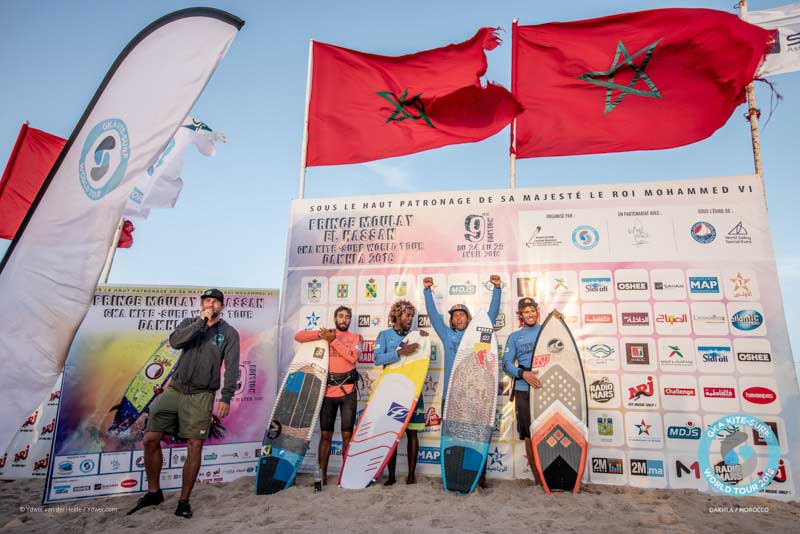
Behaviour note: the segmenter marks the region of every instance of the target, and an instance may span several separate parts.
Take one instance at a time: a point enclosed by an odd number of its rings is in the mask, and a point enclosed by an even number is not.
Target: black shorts
[[[524,391],[516,390],[514,393],[515,410],[517,429],[520,440],[530,439],[531,414],[530,413],[530,391]]]
[[[352,432],[354,427],[357,408],[357,392],[355,388],[352,392],[344,396],[336,397],[324,397],[320,414],[320,425],[321,431],[328,432],[333,432],[337,415],[337,411],[341,410],[341,432]]]

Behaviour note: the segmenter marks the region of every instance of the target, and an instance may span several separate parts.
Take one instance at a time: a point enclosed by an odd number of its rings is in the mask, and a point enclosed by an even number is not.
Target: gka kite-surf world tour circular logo
[[[768,425],[756,417],[741,413],[735,413],[720,418],[707,427],[701,438],[698,448],[698,459],[701,473],[711,488],[720,493],[731,496],[747,496],[756,494],[769,486],[779,469],[780,449],[776,436]],[[766,466],[760,467],[759,461],[764,462],[755,453],[754,448],[747,443],[747,433],[744,429],[752,429],[767,445]]]
[[[80,183],[88,197],[92,200],[98,200],[115,189],[121,182],[125,174],[130,154],[130,149],[127,125],[121,119],[106,119],[97,123],[90,131],[84,143],[78,165]]]

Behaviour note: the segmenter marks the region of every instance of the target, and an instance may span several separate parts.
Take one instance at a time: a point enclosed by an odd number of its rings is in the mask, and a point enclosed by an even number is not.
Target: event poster
[[[445,313],[453,303],[466,303],[471,310],[487,309],[491,298],[490,274],[500,274],[502,281],[502,308],[495,325],[500,345],[519,325],[515,307],[520,297],[532,297],[541,305],[542,319],[554,308],[562,312],[578,344],[587,381],[590,450],[585,479],[593,483],[661,488],[709,488],[698,454],[704,431],[722,416],[739,413],[755,415],[772,430],[779,448],[770,448],[763,435],[746,426],[729,425],[715,434],[713,475],[729,483],[744,485],[761,474],[774,451],[774,478],[760,493],[773,498],[798,499],[795,473],[800,467],[800,420],[792,415],[800,405],[761,181],[756,175],[666,182],[505,190],[443,192],[293,201],[280,336],[280,370],[285,370],[293,354],[295,331],[332,325],[333,311],[342,304],[353,308],[351,330],[365,336],[364,350],[358,366],[361,409],[381,371],[373,365],[372,347],[379,332],[387,327],[388,309],[396,299],[408,299],[417,306],[416,326],[432,333],[435,346],[423,395],[426,406],[426,428],[420,438],[418,473],[440,476],[439,438],[443,366],[442,346],[430,326],[429,313]],[[495,433],[487,461],[490,478],[530,478],[524,445],[517,437],[509,378],[501,373]],[[436,311],[424,308],[422,278],[433,276]],[[336,434],[329,471],[341,466],[341,438]],[[316,437],[306,457],[306,470],[316,463]],[[399,444],[398,472],[405,468],[405,441]],[[727,454],[738,446],[743,450],[738,458]]]
[[[152,381],[165,382],[180,358],[180,351],[171,350],[167,342],[170,334],[184,318],[195,317],[201,309],[200,295],[205,287],[99,286],[91,307],[74,340],[66,362],[44,503],[135,492],[147,490],[142,441],[147,414],[121,410],[125,398],[138,408],[145,407],[154,396]],[[268,413],[274,401],[277,375],[276,356],[276,327],[278,308],[278,290],[221,288],[226,296],[222,317],[240,333],[239,379],[229,415],[222,421],[219,437],[206,440],[198,479],[202,482],[225,482],[247,475],[253,476]],[[186,446],[179,442],[171,444],[162,443],[164,463],[161,475],[161,487],[166,490],[180,488],[182,467],[186,457]]]

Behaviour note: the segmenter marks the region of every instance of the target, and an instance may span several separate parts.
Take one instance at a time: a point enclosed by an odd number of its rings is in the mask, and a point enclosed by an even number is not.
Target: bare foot
[[[322,481],[322,485],[325,486],[327,485],[327,476],[323,476],[321,480]]]
[[[390,486],[395,484],[396,482],[396,480],[394,476],[390,476],[386,481],[384,484],[384,486]]]
[[[410,475],[407,477],[406,484],[416,484],[416,479],[414,475]]]
[[[478,486],[483,489],[488,489],[489,486],[485,477],[481,477],[479,480]]]

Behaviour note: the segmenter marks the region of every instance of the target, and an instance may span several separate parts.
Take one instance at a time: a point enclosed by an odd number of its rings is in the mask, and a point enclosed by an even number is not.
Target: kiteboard
[[[579,352],[571,332],[561,317],[551,312],[543,323],[535,344],[531,367],[533,371],[537,371],[543,387],[533,389],[530,397],[531,419],[531,440],[536,468],[545,492],[560,491],[578,492],[583,477],[588,450],[588,421],[586,384]]]
[[[460,343],[453,365],[444,406],[441,430],[441,456],[442,477],[445,490],[467,494],[474,490],[484,469],[494,427],[499,371],[497,341],[493,325],[485,311],[479,311],[467,328]]]
[[[326,388],[329,353],[328,341],[319,340],[300,344],[283,380],[270,416],[268,425],[262,444],[256,475],[256,495],[272,494],[291,486],[308,448],[320,410]]]
[[[401,357],[399,361],[385,366],[374,387],[356,427],[344,457],[344,462],[340,473],[339,484],[342,488],[353,489],[365,488],[380,476],[396,448],[412,417],[426,377],[430,360],[431,344],[428,336],[423,336],[418,332],[411,332],[402,341],[407,344],[419,344],[418,349],[412,354]]]
[[[154,399],[174,372],[182,351],[170,348],[168,340],[164,340],[145,362],[129,384],[120,402],[109,410],[116,412],[108,431],[109,433],[118,435],[126,433],[148,408]]]

